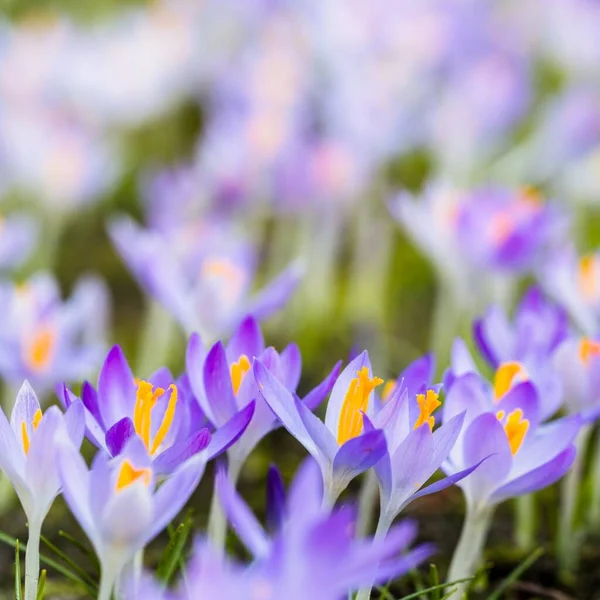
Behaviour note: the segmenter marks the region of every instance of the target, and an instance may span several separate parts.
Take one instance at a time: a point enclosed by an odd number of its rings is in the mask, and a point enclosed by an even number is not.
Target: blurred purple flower
[[[39,225],[36,220],[24,214],[12,213],[0,220],[0,270],[8,270],[16,268],[23,264],[31,254],[36,245],[39,229]]]
[[[186,257],[178,256],[175,239],[168,240],[159,232],[142,228],[128,217],[120,217],[110,222],[109,231],[113,242],[143,289],[162,304],[188,333],[201,332],[204,338],[211,341],[232,330],[246,314],[251,314],[260,319],[270,316],[284,305],[300,280],[302,270],[299,264],[293,264],[255,296],[251,298],[250,291],[256,268],[254,252],[247,246],[230,239],[217,241],[212,237],[204,238],[200,235]]]
[[[284,426],[307,450],[316,460],[321,469],[325,490],[325,503],[331,506],[353,478],[375,465],[386,454],[385,434],[380,430],[363,431],[363,414],[368,412],[373,402],[373,390],[384,381],[372,376],[369,357],[366,350],[350,363],[342,372],[333,387],[328,404],[324,423],[311,412],[311,407],[287,389],[259,359],[254,361],[254,372],[260,393]]]
[[[4,316],[4,325],[0,334],[0,373],[14,387],[27,378],[41,393],[45,393],[56,385],[65,381],[78,381],[94,372],[100,364],[105,351],[108,315],[108,297],[106,288],[101,280],[91,277],[82,278],[76,285],[70,299],[62,302],[57,282],[49,273],[40,273],[21,284],[0,283],[0,307]]]

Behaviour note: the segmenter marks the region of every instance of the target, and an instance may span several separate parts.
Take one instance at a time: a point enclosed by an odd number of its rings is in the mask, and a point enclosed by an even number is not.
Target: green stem
[[[212,543],[214,550],[220,553],[224,553],[227,530],[227,519],[219,501],[218,495],[215,488],[213,492],[209,515],[208,528],[208,535]],[[230,481],[235,488],[238,480],[242,465],[241,461],[235,460],[231,460],[227,472]]]
[[[576,456],[570,471],[566,474],[561,483],[561,502],[557,541],[557,553],[560,567],[563,572],[573,572],[578,562],[580,540],[575,531],[575,519],[578,500],[578,495],[581,485],[585,455],[591,432],[591,425],[586,425],[581,428],[576,440]]]
[[[534,548],[537,526],[535,499],[535,494],[528,494],[516,498],[515,503],[515,541],[519,550],[523,551],[527,551]]]
[[[31,521],[29,524],[28,538],[25,561],[26,566],[25,575],[25,600],[36,600],[37,595],[40,567],[40,556],[39,551],[41,532],[41,522],[35,521]]]
[[[378,481],[374,470],[370,468],[364,476],[359,497],[359,508],[357,524],[357,537],[365,537],[371,529],[375,504],[378,494]]]
[[[597,431],[594,446],[591,469],[592,485],[592,493],[591,500],[589,504],[589,523],[592,529],[596,530],[600,529],[600,431]]]
[[[472,508],[468,507],[460,538],[453,555],[447,578],[448,583],[473,576],[482,557],[484,547],[494,511],[494,507],[485,506],[478,508]],[[469,582],[458,585],[450,598],[457,600],[464,597]]]

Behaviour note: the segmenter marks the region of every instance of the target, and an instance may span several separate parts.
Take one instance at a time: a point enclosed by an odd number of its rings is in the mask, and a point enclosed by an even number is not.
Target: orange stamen
[[[509,391],[514,384],[520,382],[529,380],[529,376],[524,366],[517,362],[513,361],[504,363],[500,366],[496,372],[494,380],[494,400],[497,402]]]
[[[391,380],[387,381],[382,392],[382,396],[381,396],[383,401],[387,401],[391,396],[395,390],[397,386],[397,381],[395,380]]]
[[[51,328],[46,326],[40,329],[30,342],[27,349],[26,361],[28,365],[33,371],[38,372],[44,371],[49,367],[54,351],[56,343],[56,336],[55,331]]]
[[[510,449],[512,454],[515,455],[521,447],[530,424],[528,420],[523,418],[523,413],[522,409],[515,409],[509,414],[503,427],[508,439]],[[505,416],[505,411],[498,411],[496,415],[499,421],[503,421]]]
[[[588,301],[594,301],[598,296],[599,291],[600,263],[596,255],[588,255],[582,257],[579,262],[579,268],[578,273],[580,290],[584,298]]]
[[[370,378],[368,368],[364,365],[361,370],[357,372],[357,377],[351,380],[342,406],[339,419],[337,440],[339,445],[341,445],[350,439],[358,436],[362,430],[363,424],[362,412],[367,410],[370,395],[374,388],[382,384],[383,380],[376,377]]]
[[[30,441],[26,422],[22,420],[21,425],[21,433],[23,448],[26,455],[28,454],[30,447]],[[38,427],[41,421],[43,415],[41,410],[37,409],[33,417],[32,422],[32,426],[35,432]]]
[[[439,400],[439,396],[434,390],[427,390],[426,394],[417,394],[416,397],[418,405],[420,410],[420,414],[414,426],[414,430],[426,423],[429,425],[430,430],[433,430],[435,422],[435,417],[431,414],[442,404]]]
[[[588,366],[591,360],[591,359],[600,356],[600,342],[587,338],[583,338],[580,343],[579,351],[581,360]]]
[[[230,373],[234,394],[237,395],[242,383],[242,382],[249,371],[251,367],[250,361],[246,355],[241,355],[238,361],[232,364],[230,368]]]
[[[117,478],[116,489],[118,492],[141,478],[146,486],[150,484],[151,476],[151,471],[147,468],[137,469],[126,459],[122,464]]]

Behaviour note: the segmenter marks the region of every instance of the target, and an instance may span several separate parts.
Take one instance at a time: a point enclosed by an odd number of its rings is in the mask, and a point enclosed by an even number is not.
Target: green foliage
[[[190,536],[192,525],[193,524],[191,511],[189,511],[184,521],[176,529],[169,528],[170,541],[165,550],[157,569],[157,577],[167,584],[171,581],[178,570],[183,568],[183,562],[184,554],[187,542]]]
[[[487,600],[500,600],[513,583],[519,579],[524,572],[528,569],[544,554],[543,548],[539,548],[534,551],[515,568],[499,585],[492,594],[488,596]]]
[[[41,571],[40,576],[38,587],[38,591],[37,593],[36,600],[43,600],[47,573],[47,569],[46,571],[45,569]]]
[[[19,540],[15,540],[15,600],[22,600],[21,574],[20,555],[20,551]]]

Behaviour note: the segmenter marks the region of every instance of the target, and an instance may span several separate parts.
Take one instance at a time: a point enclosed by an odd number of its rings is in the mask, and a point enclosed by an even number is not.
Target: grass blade
[[[387,587],[382,587],[376,586],[376,588],[380,594],[380,600],[395,600],[391,593],[389,591]]]
[[[97,574],[99,575],[100,569],[100,564],[97,556],[93,550],[75,538],[70,534],[63,530],[59,530],[58,535],[68,541],[72,544],[85,555],[89,557],[93,562],[96,569]]]
[[[542,548],[538,548],[520,564],[507,576],[487,599],[488,600],[500,600],[504,592],[528,569],[544,554],[544,550]]]
[[[439,578],[439,574],[437,568],[435,564],[430,564],[430,582],[432,586],[436,588],[433,592],[433,600],[440,600],[441,594],[441,588],[437,588],[440,584]]]
[[[185,547],[190,535],[192,520],[189,514],[185,521],[178,526],[171,535],[171,539],[164,553],[157,570],[157,577],[168,584],[175,573],[182,558]]]
[[[20,551],[19,542],[17,539],[15,542],[15,600],[22,600],[21,576],[20,557]]]
[[[47,571],[45,569],[41,571],[40,576],[36,598],[36,600],[43,600],[45,584],[46,582]]]
[[[91,585],[95,585],[94,581],[83,568],[78,565],[69,557],[52,543],[45,536],[41,536],[41,541],[59,558],[67,565],[68,565],[77,576]]]
[[[399,600],[410,600],[418,598],[425,594],[439,590],[443,590],[444,588],[453,586],[462,583],[472,581],[472,577],[466,578],[457,580],[452,582],[444,583],[426,588],[420,590],[416,592],[403,597]]]

